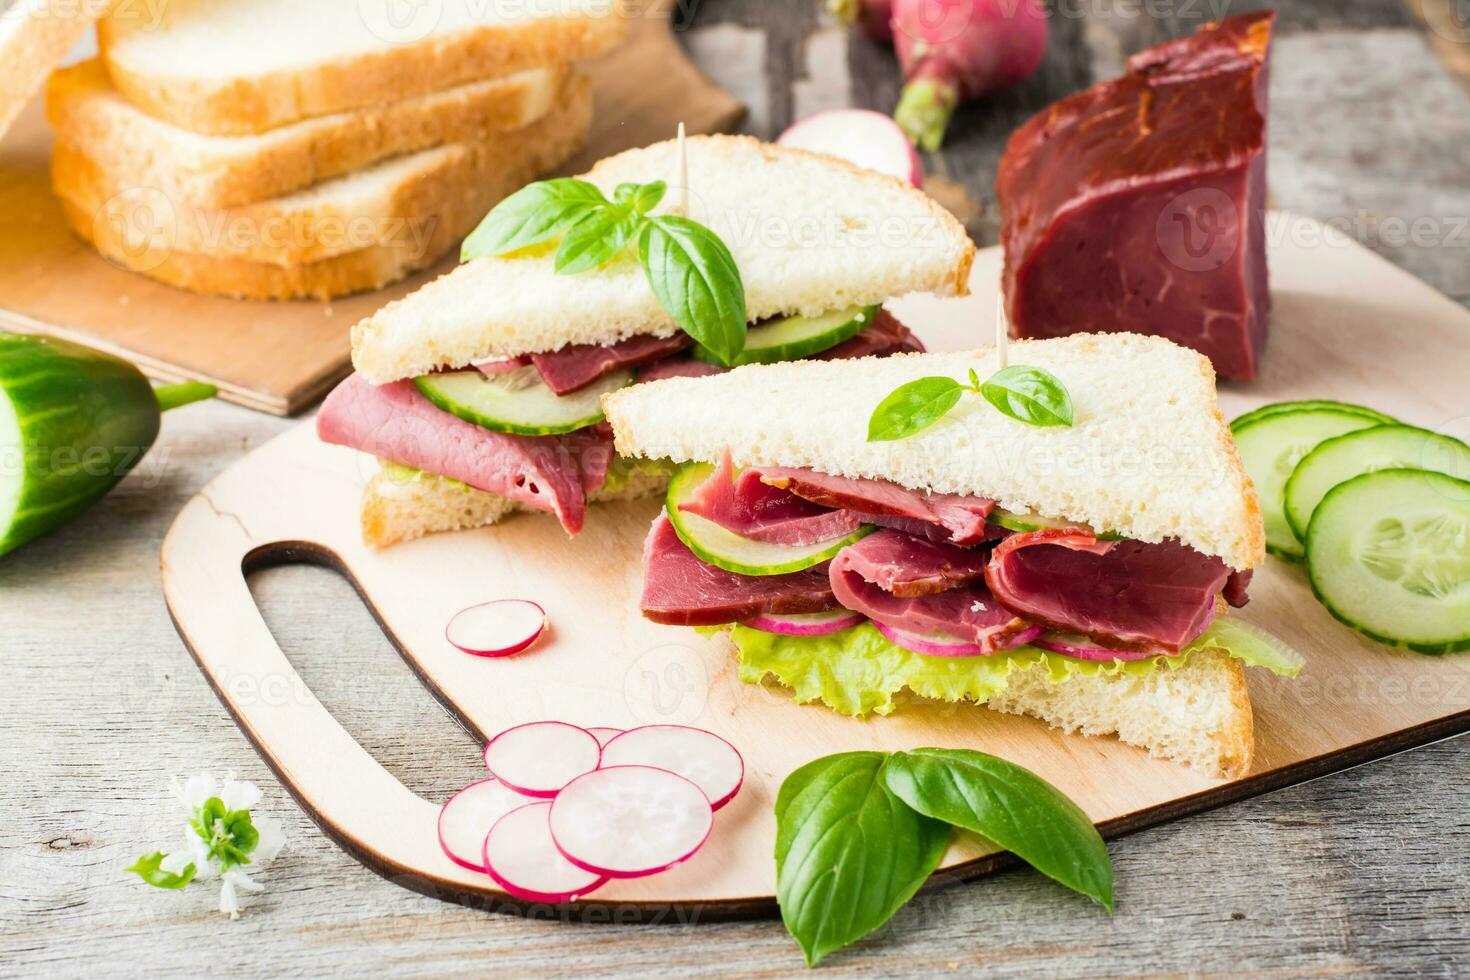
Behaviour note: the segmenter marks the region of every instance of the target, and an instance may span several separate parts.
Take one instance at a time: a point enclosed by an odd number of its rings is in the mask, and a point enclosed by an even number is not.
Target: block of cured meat
[[[1012,333],[1021,337],[1052,337],[1091,331],[1126,331],[1163,336],[1207,354],[1222,378],[1254,380],[1266,340],[1269,303],[1264,230],[1268,54],[1274,14],[1260,11],[1209,24],[1193,35],[1139,53],[1129,60],[1127,74],[1059,101],[1029,120],[1011,136],[997,178],[1005,256],[1003,285]]]

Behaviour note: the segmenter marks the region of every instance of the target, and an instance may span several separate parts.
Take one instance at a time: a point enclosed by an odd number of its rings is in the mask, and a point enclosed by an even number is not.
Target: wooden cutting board
[[[158,283],[109,263],[68,231],[49,183],[50,132],[38,97],[0,145],[0,215],[5,215],[5,232],[0,237],[0,329],[50,333],[122,355],[159,381],[208,380],[218,385],[225,399],[275,414],[294,414],[315,403],[350,370],[349,330],[355,322],[454,266],[452,254],[434,267],[390,288],[331,301],[259,302],[201,296]],[[595,113],[587,147],[563,172],[580,173],[601,157],[671,137],[682,120],[691,134],[729,130],[743,117],[744,107],[691,66],[673,37],[665,17],[636,18],[628,42],[586,66],[594,82]]]
[[[619,727],[664,722],[703,726],[731,740],[747,759],[747,780],[737,799],[718,813],[711,841],[695,858],[663,875],[608,885],[565,914],[597,922],[630,917],[729,918],[773,911],[773,797],[786,774],[815,757],[842,750],[969,746],[1018,761],[1064,789],[1110,837],[1470,730],[1470,655],[1425,657],[1378,646],[1337,623],[1313,599],[1301,569],[1270,558],[1258,571],[1244,619],[1272,630],[1309,658],[1295,680],[1248,670],[1256,717],[1256,765],[1245,778],[1226,783],[1156,759],[1112,739],[1063,735],[1035,721],[964,705],[911,702],[886,719],[852,720],[819,707],[794,705],[784,690],[741,684],[728,642],[646,622],[637,614],[640,548],[659,501],[594,507],[583,534],[568,541],[554,521],[529,514],[477,532],[438,536],[376,553],[363,548],[358,533],[358,495],[376,464],[359,453],[320,444],[305,424],[261,448],[216,479],[182,511],[162,547],[163,586],[178,631],[228,709],[282,781],[327,834],[372,869],[407,887],[475,907],[525,911],[483,878],[450,863],[435,841],[438,800],[419,799],[367,754],[308,691],[254,606],[245,576],[267,565],[299,561],[327,565],[348,576],[400,651],[435,696],[479,739],[521,722],[546,719]],[[1467,435],[1470,313],[1413,277],[1313,221],[1276,213],[1272,218],[1273,331],[1262,381],[1221,391],[1227,417],[1266,402],[1294,398],[1337,398],[1363,402],[1417,424]],[[501,660],[469,658],[442,638],[447,619],[465,605],[500,597],[532,598],[547,607],[553,632],[524,655]],[[963,300],[908,299],[890,305],[935,350],[980,346],[992,339],[1000,252],[992,248],[976,256],[972,296]],[[1005,860],[968,840],[955,842],[940,875],[951,880],[987,872]]]

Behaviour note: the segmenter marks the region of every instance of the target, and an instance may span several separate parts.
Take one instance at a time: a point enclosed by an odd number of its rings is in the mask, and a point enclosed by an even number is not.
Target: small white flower
[[[265,887],[252,877],[275,859],[286,842],[280,823],[273,818],[250,813],[263,798],[260,789],[254,783],[234,779],[230,773],[222,783],[206,772],[195,775],[181,782],[175,777],[168,788],[188,814],[181,847],[158,860],[156,869],[170,876],[182,877],[191,864],[194,868],[193,880],[221,879],[219,910],[232,918],[238,918],[241,908],[241,892],[261,892]],[[238,839],[230,833],[242,810],[258,837],[252,847],[232,850]],[[184,887],[178,882],[161,882],[144,873],[144,878],[152,884],[173,888]],[[202,809],[212,799],[219,801],[208,819]],[[248,859],[244,864],[237,863],[239,851],[244,851]],[[221,819],[218,808],[221,804],[228,819]]]

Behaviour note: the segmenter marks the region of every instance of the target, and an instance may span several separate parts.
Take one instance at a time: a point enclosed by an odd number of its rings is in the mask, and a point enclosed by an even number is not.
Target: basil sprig
[[[1044,369],[1025,365],[1013,365],[998,371],[982,384],[973,368],[969,373],[970,384],[965,384],[944,376],[929,376],[901,385],[882,400],[870,417],[867,441],[890,441],[905,438],[928,428],[945,416],[958,404],[965,392],[978,393],[1005,415],[1033,426],[1072,426],[1073,410],[1069,393],[1060,380]]]
[[[777,896],[784,922],[810,964],[882,926],[918,889],[937,866],[956,826],[1012,852],[1056,881],[1112,909],[1112,867],[1105,845],[1084,812],[1052,785],[1022,767],[983,753],[956,749],[917,749],[900,753],[853,752],[824,757],[795,770],[783,783],[777,797]]]
[[[461,260],[502,255],[561,238],[553,260],[557,274],[576,274],[604,266],[636,240],[638,258],[657,301],[684,331],[728,365],[743,351],[747,330],[745,294],[740,272],[729,249],[711,229],[685,216],[649,214],[665,197],[666,183],[620,184],[610,200],[594,185],[572,177],[531,183],[496,206],[464,242]]]

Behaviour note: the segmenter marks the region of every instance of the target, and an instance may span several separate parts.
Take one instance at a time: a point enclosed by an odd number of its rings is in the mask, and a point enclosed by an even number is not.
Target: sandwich
[[[1301,659],[1226,613],[1246,603],[1252,570],[1265,556],[1260,508],[1217,405],[1214,374],[1206,357],[1161,338],[1103,334],[1011,343],[1004,372],[996,350],[743,367],[719,377],[667,380],[610,393],[603,401],[620,457],[680,463],[644,551],[643,616],[658,623],[728,631],[747,682],[771,680],[792,688],[798,702],[818,702],[851,716],[891,713],[901,692],[946,701],[972,701],[1092,735],[1108,734],[1212,775],[1237,778],[1251,767],[1254,728],[1242,663],[1294,674]]]
[[[589,501],[626,498],[661,491],[673,469],[666,460],[628,460],[615,455],[600,403],[604,394],[660,378],[716,375],[743,364],[799,359],[839,360],[922,350],[918,340],[880,304],[913,291],[956,296],[966,292],[974,245],[954,218],[911,185],[831,158],[739,137],[689,138],[685,166],[676,168],[676,141],[626,152],[602,161],[581,178],[532,184],[501,203],[465,243],[467,262],[356,325],[352,336],[354,372],[325,401],[316,425],[321,439],[377,456],[385,466],[365,487],[363,538],[379,547],[433,532],[483,526],[521,509],[553,514],[569,535],[581,530]],[[552,205],[574,209],[554,234],[537,224]],[[545,233],[531,242],[523,232],[533,225]]]

